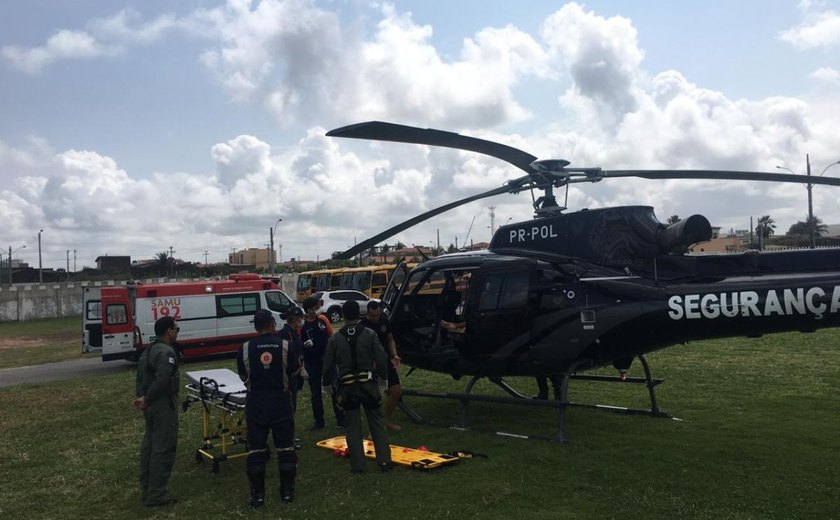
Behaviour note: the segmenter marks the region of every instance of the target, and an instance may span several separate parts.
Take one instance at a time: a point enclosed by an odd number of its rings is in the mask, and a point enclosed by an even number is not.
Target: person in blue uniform
[[[260,335],[242,345],[237,357],[238,373],[248,389],[245,411],[247,431],[248,454],[246,468],[251,490],[249,504],[254,507],[262,507],[265,499],[265,466],[270,457],[267,439],[270,430],[277,455],[280,480],[280,497],[285,502],[293,502],[297,462],[294,444],[294,397],[292,387],[295,375],[299,369],[299,359],[289,341],[276,333],[276,322],[271,312],[261,308],[254,314],[254,327]]]
[[[314,421],[308,430],[313,431],[323,429],[325,424],[322,385],[321,385],[323,362],[328,340],[333,334],[333,329],[328,318],[318,312],[320,306],[317,298],[310,297],[303,301],[304,316],[301,331],[301,339],[303,343],[303,357],[305,370],[308,374],[308,383],[311,393],[311,403]],[[344,413],[338,406],[333,395],[332,406],[337,424],[340,428],[344,428]]]

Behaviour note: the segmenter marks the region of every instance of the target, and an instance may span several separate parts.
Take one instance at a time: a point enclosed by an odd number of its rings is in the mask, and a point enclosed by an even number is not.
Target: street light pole
[[[275,273],[275,269],[274,246],[274,236],[277,226],[284,219],[279,218],[273,227],[270,227],[270,238],[269,263],[272,276]]]
[[[39,260],[39,283],[43,283],[42,269],[42,265],[41,242],[41,235],[44,229],[40,229],[38,233],[38,238]]]

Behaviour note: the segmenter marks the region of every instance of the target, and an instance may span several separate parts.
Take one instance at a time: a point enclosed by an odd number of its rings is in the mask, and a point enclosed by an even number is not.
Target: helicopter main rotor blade
[[[357,244],[353,247],[339,254],[335,258],[341,260],[349,259],[358,254],[402,231],[444,212],[464,204],[477,200],[505,193],[509,193],[513,190],[511,186],[506,185],[480,194],[471,196],[439,207],[414,217]]]
[[[535,171],[531,165],[538,158],[521,150],[500,143],[462,135],[452,132],[433,129],[427,129],[378,121],[371,121],[351,125],[328,131],[327,136],[409,143],[446,147],[476,152],[497,158],[505,161],[530,174]]]
[[[723,180],[758,181],[829,185],[834,186],[840,186],[840,178],[801,175],[777,173],[712,170],[612,170],[599,172],[604,178],[637,177],[652,179],[690,179],[705,180],[710,179]]]

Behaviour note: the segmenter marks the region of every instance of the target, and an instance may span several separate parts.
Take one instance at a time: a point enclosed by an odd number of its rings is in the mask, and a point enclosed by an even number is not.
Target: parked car
[[[361,292],[353,290],[337,290],[331,291],[316,292],[312,295],[319,300],[321,305],[321,313],[326,315],[331,323],[335,323],[343,319],[341,308],[344,303],[348,300],[356,300],[359,304],[361,316],[365,316],[367,311],[367,305],[371,298]]]

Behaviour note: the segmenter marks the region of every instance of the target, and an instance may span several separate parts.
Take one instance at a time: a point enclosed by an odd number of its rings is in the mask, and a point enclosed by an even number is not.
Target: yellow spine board
[[[456,463],[460,458],[453,455],[436,453],[393,445],[389,445],[391,452],[391,458],[394,463],[411,467],[417,469],[432,469]],[[318,447],[328,449],[334,452],[342,452],[347,449],[346,439],[343,435],[323,440],[316,443]],[[364,440],[365,457],[375,459],[375,451],[373,442],[370,440]]]

